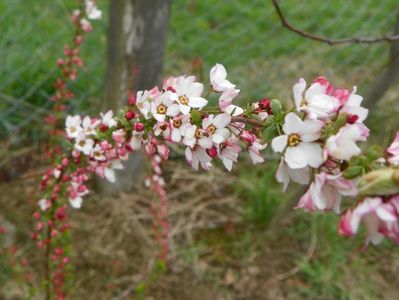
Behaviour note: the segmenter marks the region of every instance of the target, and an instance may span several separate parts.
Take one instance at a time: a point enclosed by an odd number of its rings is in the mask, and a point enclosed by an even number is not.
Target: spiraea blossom
[[[319,78],[307,88],[305,79],[300,79],[298,83],[293,86],[293,94],[296,107],[298,111],[305,111],[309,118],[317,118],[324,119],[332,117],[338,110],[340,106],[339,100],[331,94],[332,90],[332,86],[328,81],[323,78]]]
[[[317,77],[309,87],[303,79],[293,86],[294,99],[293,108],[284,111],[279,100],[263,97],[243,108],[232,102],[240,95],[236,85],[227,79],[227,72],[223,65],[217,64],[210,70],[210,92],[205,92],[204,87],[209,85],[198,82],[194,76],[186,75],[167,78],[160,88],[156,87],[150,90],[140,91],[129,97],[128,105],[117,114],[109,111],[96,118],[77,116],[68,116],[65,125],[66,136],[71,143],[71,159],[76,165],[68,177],[66,190],[71,207],[80,208],[84,198],[89,192],[86,183],[91,172],[112,182],[117,181],[117,170],[122,169],[131,152],[143,150],[150,159],[153,173],[145,182],[166,202],[165,181],[162,177],[162,164],[167,161],[172,150],[178,147],[182,148],[187,162],[195,170],[202,169],[207,170],[220,163],[230,172],[241,154],[246,154],[254,165],[267,161],[263,152],[270,142],[273,151],[279,156],[276,177],[285,191],[290,181],[309,186],[295,207],[309,211],[316,211],[341,213],[342,207],[354,206],[346,210],[341,221],[340,232],[347,236],[356,234],[360,224],[365,224],[369,231],[367,239],[375,243],[383,236],[398,240],[398,188],[392,187],[398,179],[386,176],[372,184],[358,179],[364,174],[379,168],[392,168],[399,163],[398,136],[387,150],[387,160],[374,155],[356,160],[363,153],[359,144],[367,140],[369,131],[363,123],[369,111],[361,106],[362,98],[353,88],[353,93],[346,89],[337,89],[324,77]],[[56,167],[50,175],[64,179],[64,170]],[[44,198],[39,203],[42,210],[47,210],[52,203]],[[219,99],[217,107],[210,107],[208,96]],[[369,197],[364,191],[378,192],[378,197]],[[167,222],[163,213],[159,218]]]
[[[284,153],[284,159],[285,161],[291,169],[300,169],[309,166],[315,168],[319,167],[323,163],[322,150],[321,145],[316,142],[320,137],[323,124],[323,122],[318,120],[307,119],[303,121],[296,113],[288,113],[285,118],[285,121],[282,127],[284,134],[274,138],[272,142],[272,147],[275,152]]]
[[[399,218],[399,196],[395,196],[390,199],[384,201],[381,197],[367,197],[352,210],[348,210],[341,219],[339,229],[341,234],[345,236],[350,236],[357,233],[361,223],[367,228],[367,236],[366,243],[370,242],[374,244],[380,243],[384,237],[387,237],[399,244],[399,226],[398,222]]]

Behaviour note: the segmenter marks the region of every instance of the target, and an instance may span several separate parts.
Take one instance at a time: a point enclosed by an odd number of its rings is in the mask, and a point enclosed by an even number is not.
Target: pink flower
[[[367,197],[352,210],[348,211],[341,217],[339,231],[341,235],[348,236],[355,235],[358,231],[360,224],[363,223],[367,230],[366,245],[369,241],[373,244],[377,244],[381,242],[384,236],[386,236],[392,239],[399,244],[398,205],[399,200],[397,195],[387,202],[385,202],[379,197]]]
[[[343,178],[341,174],[334,175],[323,172],[316,175],[314,180],[305,194],[300,200],[296,208],[304,208],[311,211],[320,210],[333,210],[338,214],[340,211],[341,196],[355,196],[357,193],[355,186],[352,182]]]
[[[387,148],[387,152],[391,155],[388,159],[389,163],[390,163],[394,165],[399,165],[399,130],[396,134],[395,138],[391,145]]]
[[[237,162],[239,151],[240,153],[241,149],[236,143],[234,143],[232,139],[228,139],[220,146],[219,157],[222,160],[223,164],[228,171],[232,171],[233,162]]]
[[[340,112],[345,112],[349,114],[347,115],[353,116],[357,116],[356,121],[356,123],[362,123],[367,117],[368,113],[368,109],[365,108],[360,106],[363,99],[360,95],[356,94],[356,87],[354,87],[354,89],[345,102],[340,110]]]
[[[212,158],[206,153],[205,149],[198,147],[192,150],[191,148],[187,147],[185,151],[186,161],[190,164],[193,169],[198,170],[200,164],[203,169],[208,170],[212,166],[211,162]]]
[[[118,144],[124,143],[125,139],[125,133],[124,129],[119,129],[112,132],[112,139]]]
[[[267,144],[266,143],[262,143],[262,141],[258,139],[257,139],[248,147],[249,155],[251,160],[254,165],[257,164],[262,163],[264,162],[264,158],[261,156],[260,151],[265,149],[267,146]]]
[[[245,111],[240,107],[232,104],[233,99],[239,94],[240,90],[236,89],[230,89],[223,92],[219,99],[219,107],[222,112],[225,112],[233,116],[237,116],[242,114]]]
[[[334,115],[338,110],[340,106],[340,103],[338,99],[328,94],[331,90],[331,86],[325,79],[321,80],[320,79],[314,83],[308,88],[306,90],[306,82],[302,77],[293,87],[293,92],[295,105],[298,111],[305,111],[308,117],[314,119],[318,118],[321,119],[325,119],[330,117]]]

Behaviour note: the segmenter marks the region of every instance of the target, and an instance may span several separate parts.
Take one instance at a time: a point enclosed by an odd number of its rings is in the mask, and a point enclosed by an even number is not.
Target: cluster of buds
[[[67,109],[66,103],[70,100],[74,98],[74,93],[68,88],[68,83],[75,80],[78,74],[78,71],[84,66],[84,62],[80,55],[80,48],[84,40],[84,34],[92,31],[92,26],[88,19],[97,19],[101,18],[101,11],[96,6],[94,0],[85,0],[85,9],[77,9],[73,11],[71,18],[72,24],[74,25],[75,29],[71,45],[64,45],[64,57],[57,59],[57,66],[61,69],[61,74],[55,81],[54,85],[55,89],[55,94],[50,98],[54,103],[53,112],[45,117],[45,122],[48,124],[53,126],[51,133],[59,133],[56,129],[57,123],[60,119],[61,113]]]

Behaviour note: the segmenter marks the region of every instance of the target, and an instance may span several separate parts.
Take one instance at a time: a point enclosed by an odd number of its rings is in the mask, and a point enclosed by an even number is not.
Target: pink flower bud
[[[143,131],[145,127],[143,123],[139,122],[134,124],[134,129],[139,132]]]
[[[133,106],[136,104],[136,97],[135,95],[131,95],[128,99],[128,105]]]

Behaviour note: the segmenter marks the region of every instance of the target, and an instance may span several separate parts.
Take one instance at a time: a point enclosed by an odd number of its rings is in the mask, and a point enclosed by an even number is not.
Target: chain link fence
[[[270,0],[232,0],[228,1],[206,0],[174,0],[166,49],[164,75],[187,73],[192,71],[206,77],[210,67],[217,62],[222,63],[227,67],[232,82],[236,83],[242,91],[241,102],[268,96],[289,99],[292,85],[301,76],[310,80],[315,76],[322,74],[334,81],[337,85],[349,87],[356,84],[361,94],[366,94],[376,77],[382,72],[389,61],[389,43],[370,44],[354,44],[331,46],[306,39],[282,27]],[[51,105],[49,100],[54,90],[52,85],[58,71],[54,61],[62,54],[63,46],[71,39],[72,31],[69,16],[75,0],[37,0],[33,1],[15,0],[3,0],[0,4],[0,26],[3,30],[0,39],[0,140],[11,139],[17,141],[25,134],[34,140],[39,137],[41,121]],[[286,16],[295,26],[313,33],[335,38],[358,36],[379,36],[393,32],[399,7],[397,0],[386,0],[382,2],[377,0],[351,1],[342,0],[324,1],[311,0],[307,1],[285,0],[280,2]],[[76,94],[71,110],[79,110],[96,112],[103,85],[105,62],[107,13],[103,20],[94,22],[95,31],[89,34],[82,50],[86,65],[71,88]],[[108,0],[98,0],[98,5],[105,11],[108,6]]]

